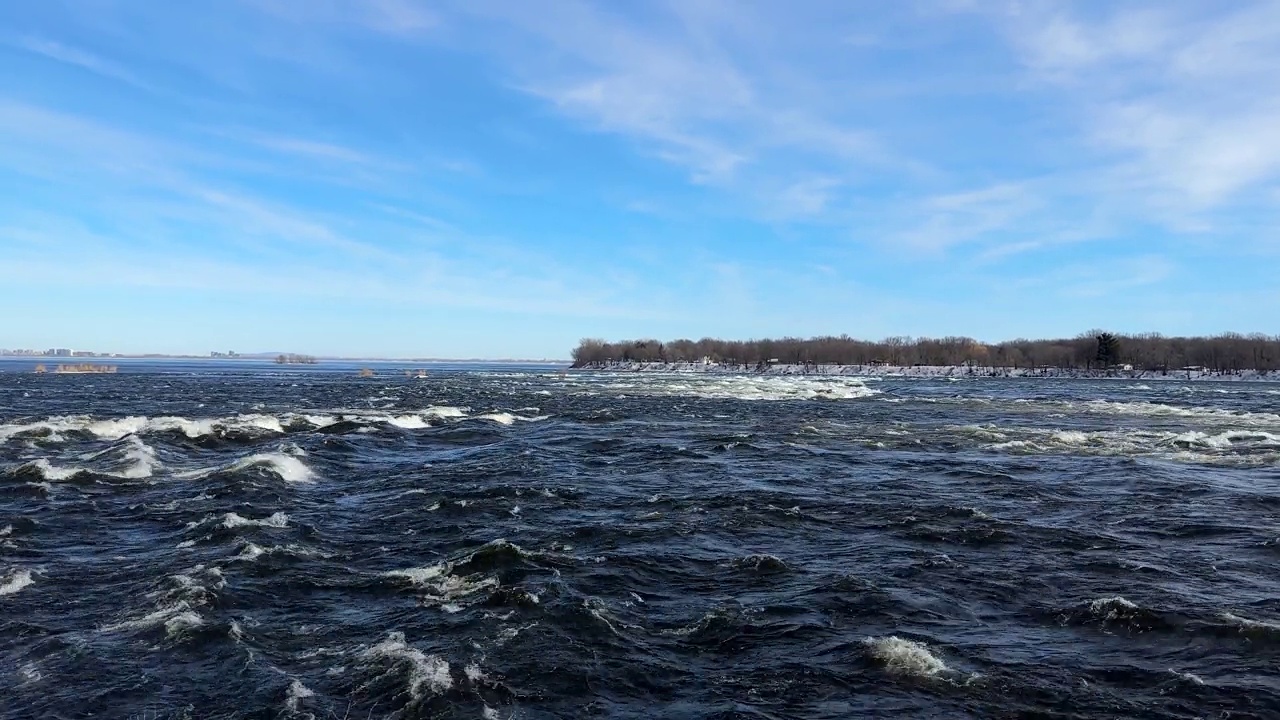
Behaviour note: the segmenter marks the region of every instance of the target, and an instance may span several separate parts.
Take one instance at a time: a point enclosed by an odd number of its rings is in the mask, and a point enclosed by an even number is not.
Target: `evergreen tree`
[[[1105,368],[1117,363],[1119,359],[1119,339],[1113,334],[1104,332],[1097,336],[1097,347],[1096,360],[1098,364]]]

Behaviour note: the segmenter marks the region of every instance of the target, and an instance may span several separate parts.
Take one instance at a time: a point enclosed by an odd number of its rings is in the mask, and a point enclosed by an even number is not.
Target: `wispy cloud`
[[[1073,263],[1044,274],[1018,279],[997,281],[992,285],[1037,290],[1062,298],[1116,298],[1127,292],[1160,284],[1176,273],[1177,265],[1168,258],[1160,255],[1143,255],[1134,257],[1110,258],[1089,263]]]
[[[9,40],[7,44],[58,62],[78,67],[101,76],[123,82],[142,89],[151,90],[152,86],[123,65],[104,58],[88,51],[36,36],[24,36]]]
[[[921,224],[901,234],[899,238],[906,246],[917,251],[938,253],[997,232],[1013,229],[1040,205],[1040,201],[1024,183],[1003,183],[970,191],[940,195],[928,198],[919,204],[917,213],[925,219]]]
[[[329,160],[352,164],[375,165],[384,164],[366,154],[341,145],[302,138],[255,133],[250,136],[251,141],[265,149],[323,160]]]
[[[365,190],[342,198],[337,208],[320,205],[307,197],[314,184],[294,185],[272,192],[242,175],[255,164],[239,164],[206,146],[193,147],[175,137],[158,138],[42,106],[0,102],[0,131],[22,142],[0,149],[0,168],[78,190],[77,216],[112,231],[103,235],[37,208],[21,212],[8,201],[0,201],[7,222],[0,226],[0,271],[10,285],[53,284],[87,289],[128,287],[233,293],[241,297],[338,299],[353,302],[464,308],[505,313],[593,318],[658,318],[665,312],[656,306],[633,307],[622,298],[608,267],[564,266],[540,251],[496,238],[474,235],[419,208],[400,206],[402,199]],[[338,145],[314,144],[256,133],[252,137],[283,152],[353,164],[373,163],[372,157]],[[76,264],[48,251],[53,248],[75,248]],[[424,236],[449,242],[423,243]]]
[[[423,0],[247,0],[250,5],[284,19],[301,23],[321,23],[353,26],[386,35],[411,38],[438,25],[439,19]]]
[[[543,4],[469,3],[459,8],[461,15],[479,17],[501,46],[492,51],[506,61],[516,86],[590,128],[627,138],[642,150],[687,170],[694,182],[744,186],[752,195],[763,195],[758,178],[797,174],[784,188],[813,175],[815,164],[831,174],[865,173],[867,167],[883,168],[899,162],[870,130],[841,119],[839,114],[795,94],[807,85],[794,82],[806,69],[787,65],[786,54],[762,55],[758,48],[771,42],[770,18],[757,16],[760,6],[713,3],[652,4],[642,19],[600,5],[570,0]],[[840,48],[843,39],[834,32],[823,41]]]

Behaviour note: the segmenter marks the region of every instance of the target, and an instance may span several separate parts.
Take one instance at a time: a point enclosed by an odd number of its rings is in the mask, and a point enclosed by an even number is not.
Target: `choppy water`
[[[205,372],[81,376],[0,375],[0,717],[848,718],[852,717],[1275,718],[1280,712],[1280,385],[978,380],[961,382],[449,371],[421,380],[319,372]]]

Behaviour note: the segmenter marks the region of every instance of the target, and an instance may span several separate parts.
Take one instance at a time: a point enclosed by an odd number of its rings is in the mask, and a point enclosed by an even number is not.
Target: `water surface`
[[[567,374],[541,367],[435,367],[425,380],[382,365],[376,378],[356,378],[354,370],[199,363],[128,365],[112,376],[0,374],[0,717],[848,718],[853,717],[1273,718],[1280,715],[1280,385],[1062,380],[940,380]]]

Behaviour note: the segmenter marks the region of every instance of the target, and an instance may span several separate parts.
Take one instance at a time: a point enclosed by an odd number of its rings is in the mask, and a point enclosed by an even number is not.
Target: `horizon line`
[[[141,360],[146,359],[218,360],[223,361],[252,360],[271,360],[282,355],[289,355],[311,357],[318,361],[363,362],[469,363],[507,363],[556,364],[573,362],[568,358],[493,358],[471,357],[460,358],[440,357],[407,357],[323,355],[314,355],[307,353],[239,353],[234,356],[214,356],[210,354],[176,353],[123,353],[84,351],[96,353],[88,355],[19,354],[11,352],[0,354],[0,359],[60,360],[97,359]]]

